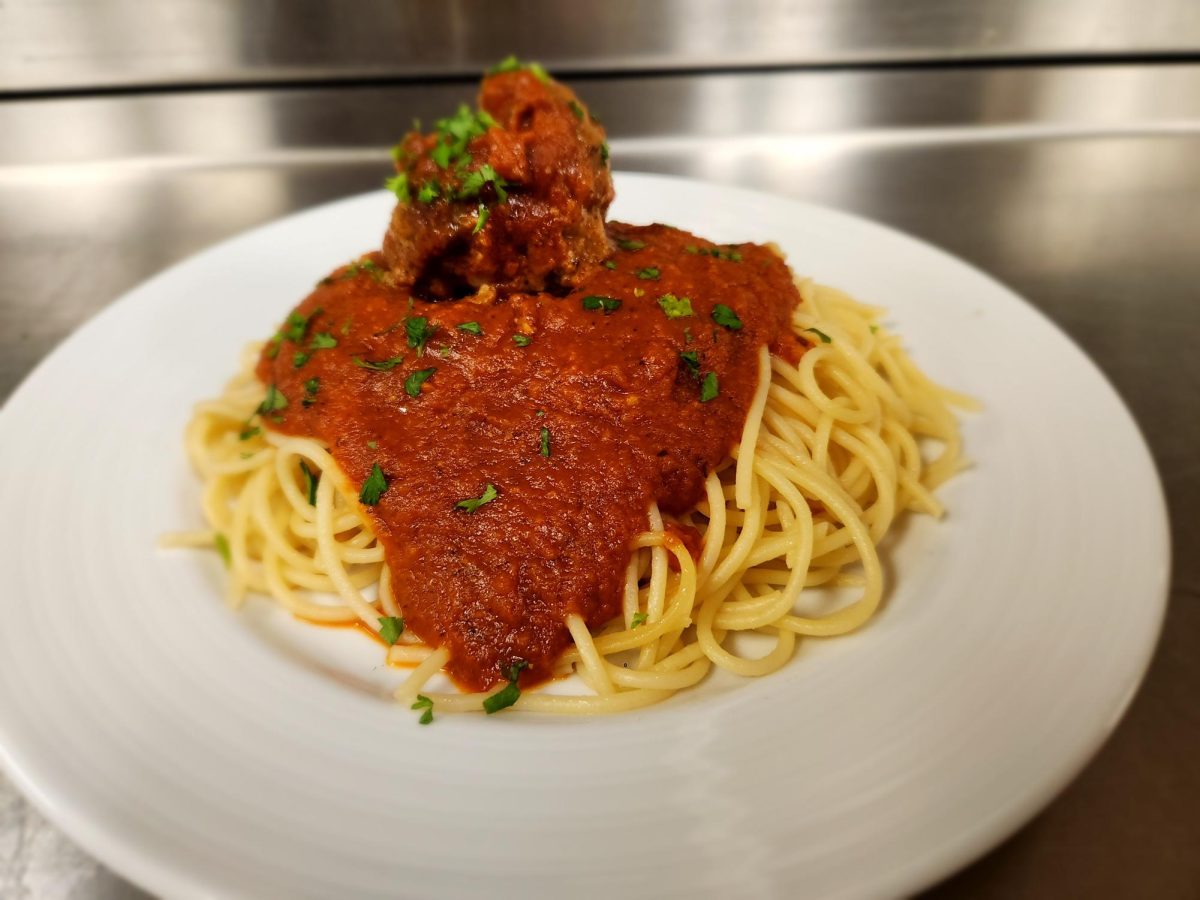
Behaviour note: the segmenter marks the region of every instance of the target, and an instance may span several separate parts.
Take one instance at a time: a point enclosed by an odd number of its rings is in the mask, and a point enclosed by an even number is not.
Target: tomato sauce
[[[300,305],[258,362],[258,376],[287,402],[264,416],[266,428],[322,440],[355,487],[361,487],[377,465],[388,482],[376,504],[363,506],[384,551],[407,626],[430,645],[449,648],[448,672],[462,687],[482,691],[503,680],[517,659],[529,663],[521,683],[544,681],[571,640],[564,619],[573,611],[594,630],[617,616],[632,539],[647,527],[647,510],[653,501],[667,514],[688,511],[702,498],[704,478],[737,445],[755,388],[759,347],[795,360],[805,347],[789,325],[799,298],[790,272],[777,253],[755,244],[716,245],[673,227],[608,224],[611,254],[567,294],[483,291],[459,300],[427,302],[389,273],[378,254],[331,274]],[[470,511],[459,502],[483,497],[490,484],[496,497]],[[413,373],[433,369],[421,384],[414,384]]]

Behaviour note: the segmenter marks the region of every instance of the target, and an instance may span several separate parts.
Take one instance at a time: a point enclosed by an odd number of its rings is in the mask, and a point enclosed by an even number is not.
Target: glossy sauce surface
[[[502,681],[515,660],[529,662],[521,683],[544,681],[571,640],[564,619],[575,611],[594,629],[617,616],[631,540],[647,528],[647,510],[653,501],[667,514],[689,510],[703,497],[703,480],[737,443],[756,384],[758,350],[763,344],[794,360],[804,348],[789,326],[799,296],[784,261],[768,248],[750,244],[719,247],[675,228],[610,224],[612,256],[566,296],[485,291],[463,300],[434,303],[415,298],[379,265],[380,256],[335,273],[304,300],[259,361],[258,376],[285,397],[288,405],[267,415],[266,427],[322,440],[357,489],[378,464],[389,483],[376,505],[364,507],[383,547],[407,626],[427,643],[450,649],[449,673],[464,688],[482,690]],[[433,332],[420,350],[411,346],[406,321],[421,317]],[[659,301],[665,295],[687,300],[693,314],[670,318]],[[470,513],[457,504],[483,495],[490,483],[498,496]],[[732,309],[740,328],[713,320],[717,303]],[[702,401],[704,380],[714,374],[717,395]],[[433,370],[411,397],[413,372]],[[361,366],[366,363],[393,362],[385,371]]]

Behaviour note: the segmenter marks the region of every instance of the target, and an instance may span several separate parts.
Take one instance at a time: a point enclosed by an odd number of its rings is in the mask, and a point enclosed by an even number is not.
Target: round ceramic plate
[[[183,897],[873,896],[911,892],[962,865],[1010,833],[1064,786],[1105,739],[1127,705],[1150,658],[1164,608],[1169,556],[1164,503],[1150,456],[1130,416],[1094,365],[1039,313],[990,278],[926,244],[855,217],[743,190],[658,177],[621,174],[612,217],[636,223],[667,222],[719,241],[777,241],[796,270],[884,307],[919,364],[936,379],[981,398],[986,411],[963,422],[971,469],[938,492],[950,511],[942,522],[912,516],[884,546],[891,586],[882,612],[856,635],[805,642],[783,672],[755,681],[716,677],[658,707],[601,720],[564,720],[522,715],[440,717],[428,728],[385,696],[394,677],[366,637],[294,622],[261,599],[234,613],[223,604],[223,573],[217,554],[156,550],[159,533],[200,525],[197,482],[185,461],[180,438],[192,404],[219,391],[245,342],[269,335],[290,308],[331,268],[379,245],[393,199],[381,191],[307,211],[233,239],[166,271],[115,303],[51,354],[0,413],[0,566],[5,580],[0,648],[0,738],[6,770],[47,816],[103,861],[151,891]]]

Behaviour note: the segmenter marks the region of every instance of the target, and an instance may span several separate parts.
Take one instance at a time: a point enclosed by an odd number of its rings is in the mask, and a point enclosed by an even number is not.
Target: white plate
[[[372,688],[389,677],[374,646],[357,635],[293,623],[260,601],[240,615],[224,608],[217,556],[155,550],[160,532],[199,524],[198,487],[183,457],[180,436],[192,403],[219,390],[245,341],[263,337],[328,269],[379,244],[392,200],[383,193],[351,198],[262,227],[190,259],[132,291],[68,340],[17,390],[0,417],[0,566],[5,578],[0,637],[0,738],[6,770],[51,820],[107,864],[153,891],[178,896],[859,896],[908,893],[950,872],[1005,837],[1064,786],[1112,730],[1135,690],[1156,642],[1168,581],[1168,537],[1160,484],[1133,420],[1093,364],[1041,315],[996,282],[933,247],[856,217],[742,190],[650,176],[619,175],[615,219],[682,225],[717,241],[778,241],[796,269],[887,308],[918,362],[935,378],[983,399],[987,411],[965,422],[966,449],[977,465],[939,492],[951,512],[942,523],[912,518],[886,553],[894,585],[882,614],[855,636],[805,643],[786,670],[758,681],[716,679],[653,709],[595,721],[441,716],[428,728]]]

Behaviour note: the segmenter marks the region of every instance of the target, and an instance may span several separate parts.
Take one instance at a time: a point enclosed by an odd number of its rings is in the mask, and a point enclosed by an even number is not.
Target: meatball
[[[613,194],[604,129],[572,92],[535,65],[518,67],[515,63],[483,79],[479,95],[479,112],[462,105],[455,116],[439,121],[431,134],[409,133],[395,149],[397,176],[389,181],[399,199],[384,240],[383,256],[394,277],[424,296],[437,299],[466,295],[487,284],[503,291],[566,291],[578,284],[610,252],[603,222]]]

